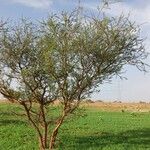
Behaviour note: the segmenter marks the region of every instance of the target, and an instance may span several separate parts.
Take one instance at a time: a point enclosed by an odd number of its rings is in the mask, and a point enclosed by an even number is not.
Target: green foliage
[[[43,103],[45,104],[53,101],[57,99],[63,99],[63,101],[69,101],[80,100],[90,95],[94,90],[94,89],[105,81],[111,79],[115,74],[120,76],[123,66],[127,64],[137,66],[140,70],[145,71],[145,65],[144,61],[147,55],[143,45],[143,39],[140,38],[139,28],[126,17],[122,15],[115,18],[107,16],[99,17],[81,15],[77,10],[70,13],[63,13],[59,15],[52,15],[46,20],[39,24],[34,24],[28,20],[22,19],[17,26],[12,25],[10,26],[6,24],[0,33],[0,92],[4,95],[8,89],[14,90],[14,92],[20,92],[20,97],[13,95],[13,99],[20,101],[26,99],[26,101],[32,99],[38,103]],[[11,86],[15,82],[16,84],[15,89]]]

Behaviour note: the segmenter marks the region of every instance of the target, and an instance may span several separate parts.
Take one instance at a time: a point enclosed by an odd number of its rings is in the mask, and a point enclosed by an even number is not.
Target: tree
[[[0,35],[0,93],[11,102],[16,102],[22,106],[29,121],[36,131],[39,137],[39,146],[41,150],[48,149],[53,149],[56,145],[56,139],[59,129],[67,117],[71,114],[78,108],[81,101],[95,91],[96,88],[101,85],[104,81],[109,80],[115,75],[120,76],[123,66],[128,64],[134,66],[143,71],[145,70],[145,65],[144,60],[147,56],[143,45],[143,41],[140,36],[138,27],[133,23],[129,21],[128,17],[121,16],[117,18],[102,16],[99,17],[79,16],[78,10],[70,13],[63,13],[60,15],[53,15],[39,24],[35,24],[23,18],[19,24],[10,26],[7,24],[3,26]],[[59,113],[53,115],[52,108],[57,107],[52,104],[58,99],[60,102]],[[52,115],[49,115],[49,110]]]

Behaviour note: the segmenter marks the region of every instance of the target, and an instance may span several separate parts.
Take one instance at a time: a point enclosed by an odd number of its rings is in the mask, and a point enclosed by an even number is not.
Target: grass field
[[[91,107],[93,108],[88,107],[86,110],[84,117],[75,117],[70,120],[70,119],[63,125],[60,131],[59,138],[62,140],[59,143],[59,148],[57,149],[64,150],[150,150],[150,112],[114,112],[102,111],[98,108]],[[33,129],[29,126],[25,119],[22,119],[16,115],[12,115],[12,111],[16,110],[20,111],[18,107],[3,103],[4,104],[0,104],[0,150],[38,150],[38,146],[36,136]]]

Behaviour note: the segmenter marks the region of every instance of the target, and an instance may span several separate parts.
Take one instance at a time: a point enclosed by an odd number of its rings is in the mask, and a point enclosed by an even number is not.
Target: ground
[[[101,109],[99,110],[112,111],[123,111],[138,112],[150,112],[150,103],[143,102],[135,103],[123,103],[119,101],[120,102],[115,101],[117,102],[96,102],[98,101],[91,103],[85,103],[85,106],[96,108]]]
[[[85,103],[81,105],[85,110],[82,115],[78,115],[74,117],[69,118],[61,128],[59,133],[58,146],[57,150],[120,150],[150,150],[150,104],[141,103],[139,104],[133,104],[116,103],[109,103],[98,102],[94,103]],[[38,150],[37,138],[34,131],[27,122],[26,119],[20,117],[11,113],[14,111],[19,111],[18,105],[4,102],[1,102],[0,107],[0,150]]]

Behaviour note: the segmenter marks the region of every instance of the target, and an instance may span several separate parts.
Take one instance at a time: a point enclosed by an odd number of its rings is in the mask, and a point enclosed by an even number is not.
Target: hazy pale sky
[[[113,100],[131,101],[129,102],[136,101],[145,101],[150,102],[150,73],[145,74],[139,71],[133,67],[125,67],[123,76],[127,78],[127,80],[122,80],[114,78],[111,84],[106,83],[100,87],[101,91],[98,93],[93,94],[92,98],[95,99]],[[66,10],[70,11],[78,5],[78,0],[0,0],[0,19],[8,19],[13,21],[17,20],[23,16],[31,19],[35,21],[46,18],[51,11],[56,13],[61,11]],[[146,36],[145,44],[146,50],[150,53],[150,0],[122,0],[123,2],[116,3],[111,5],[109,10],[107,10],[108,14],[117,16],[123,12],[123,13],[127,15],[130,13],[130,18],[132,21],[136,21],[137,24],[141,25],[141,35],[144,39]],[[81,0],[81,4],[85,10],[89,10],[94,13],[96,11],[97,7],[100,3],[100,0]],[[150,64],[150,57],[145,61]]]

